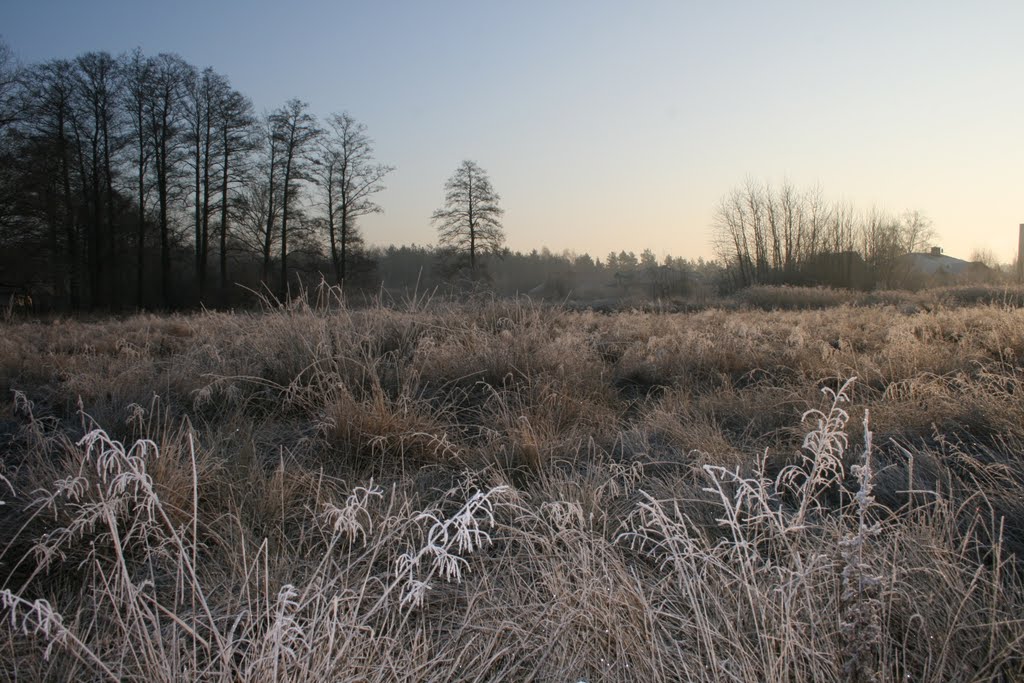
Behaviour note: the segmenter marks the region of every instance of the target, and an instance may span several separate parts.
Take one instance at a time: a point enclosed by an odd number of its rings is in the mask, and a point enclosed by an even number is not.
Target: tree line
[[[627,297],[638,299],[663,298],[715,294],[728,289],[728,275],[717,261],[693,260],[667,255],[659,259],[649,248],[638,254],[632,251],[612,252],[603,259],[569,250],[554,252],[543,248],[527,252],[507,250],[478,255],[478,285],[482,279],[488,290],[498,296],[530,295],[536,299],[589,301]],[[448,293],[460,289],[464,283],[452,278],[451,265],[460,261],[445,245],[432,246],[405,245],[384,247],[372,247],[367,250],[374,263],[377,280],[385,285],[383,290],[388,296],[406,297],[414,294]],[[468,254],[462,253],[461,262],[468,268]]]
[[[602,261],[574,255],[551,258],[510,253],[505,247],[500,199],[485,171],[473,161],[463,161],[444,186],[444,204],[430,218],[438,232],[438,248],[367,249],[359,227],[360,218],[383,210],[375,199],[394,167],[378,162],[366,126],[344,111],[319,120],[298,97],[259,115],[250,100],[212,67],[198,68],[175,54],[147,55],[139,50],[116,56],[102,51],[22,66],[0,40],[0,284],[31,284],[34,293],[46,292],[52,306],[73,309],[165,308],[232,305],[245,299],[245,289],[284,295],[301,279],[316,281],[324,273],[330,281],[363,288],[433,286],[460,279],[476,286],[483,281],[506,293],[529,291],[546,282],[559,292],[584,281],[592,288],[650,286],[653,293],[686,291],[686,278],[724,290],[760,284],[825,284],[857,287],[856,268],[870,271],[870,284],[893,284],[901,255],[924,249],[933,236],[929,220],[916,210],[896,216],[880,211],[859,212],[847,203],[826,200],[820,189],[803,190],[750,180],[723,197],[715,212],[713,240],[718,263],[693,263],[670,257],[660,264],[653,253],[612,252]]]
[[[742,287],[759,284],[827,284],[856,285],[857,277],[851,271],[859,267],[870,273],[870,284],[882,283],[893,287],[901,256],[927,249],[935,235],[930,222],[921,211],[907,211],[897,216],[875,209],[862,213],[846,202],[827,200],[819,187],[801,190],[786,181],[778,186],[749,179],[721,199],[715,211],[713,237],[716,254],[728,267],[735,286]]]
[[[472,160],[463,161],[444,185],[444,204],[429,217],[438,232],[437,246],[368,248],[359,229],[359,218],[382,210],[375,200],[393,166],[377,162],[366,126],[345,111],[318,121],[305,102],[295,98],[260,116],[249,99],[213,68],[199,69],[176,54],[145,55],[140,49],[118,56],[99,51],[20,67],[7,46],[0,41],[0,284],[30,285],[36,300],[47,299],[50,307],[73,309],[153,309],[232,305],[253,299],[252,289],[282,296],[290,285],[316,283],[321,276],[371,293],[425,291],[481,283],[500,295],[535,292],[559,297],[583,289],[608,297],[633,283],[659,279],[680,283],[684,273],[711,273],[715,268],[670,257],[658,264],[651,251],[612,253],[605,263],[586,254],[509,251],[505,246],[500,198],[485,170]]]
[[[319,122],[305,102],[294,98],[269,113],[258,115],[249,99],[213,68],[198,68],[175,54],[146,55],[140,50],[117,56],[100,51],[20,67],[7,44],[0,43],[0,266],[6,280],[31,282],[71,308],[168,307],[229,302],[233,282],[283,291],[296,271],[315,266],[340,282],[357,274],[366,262],[358,218],[381,210],[374,198],[393,167],[377,162],[366,126],[344,111]],[[319,263],[326,249],[329,266]]]

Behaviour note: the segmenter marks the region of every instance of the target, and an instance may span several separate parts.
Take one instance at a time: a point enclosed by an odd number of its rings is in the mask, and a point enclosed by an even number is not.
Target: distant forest
[[[280,297],[323,281],[340,284],[353,296],[400,295],[439,288],[484,287],[500,295],[524,293],[545,297],[694,296],[756,284],[820,284],[867,287],[891,282],[898,257],[925,246],[932,235],[926,218],[914,211],[894,219],[876,212],[865,215],[786,185],[777,189],[751,181],[723,199],[715,218],[717,261],[707,262],[623,251],[600,258],[569,253],[495,251],[468,278],[452,248],[436,246],[367,247],[358,219],[382,209],[374,200],[393,168],[376,160],[368,128],[344,111],[318,121],[303,101],[294,98],[266,115],[258,115],[249,99],[212,68],[199,69],[174,54],[145,55],[139,50],[118,56],[97,52],[20,66],[8,46],[0,42],[0,286],[30,292],[37,308],[59,310],[122,310],[236,306],[253,300],[256,292]]]

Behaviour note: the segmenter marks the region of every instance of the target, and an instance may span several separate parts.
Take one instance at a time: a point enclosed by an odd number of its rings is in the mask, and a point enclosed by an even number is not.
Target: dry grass
[[[0,383],[12,392],[0,411],[4,506],[0,522],[0,676],[21,680],[212,680],[891,681],[902,680],[1007,681],[1024,677],[1024,384],[1024,311],[977,293],[945,294],[941,306],[854,302],[820,309],[821,293],[800,294],[810,310],[706,310],[687,314],[623,313],[609,316],[515,302],[485,301],[472,305],[419,300],[395,309],[296,304],[260,313],[4,324],[0,338]]]

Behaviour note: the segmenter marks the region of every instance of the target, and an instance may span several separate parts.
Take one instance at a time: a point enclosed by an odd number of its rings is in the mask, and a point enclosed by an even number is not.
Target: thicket
[[[1006,280],[1010,269],[999,268],[990,254],[975,252],[959,273],[944,272],[924,273],[919,263],[907,255],[939,249],[932,223],[923,212],[907,210],[898,216],[876,208],[864,211],[847,202],[827,200],[821,188],[798,189],[787,181],[778,186],[750,179],[725,195],[716,208],[713,223],[713,244],[734,288],[769,285],[823,285],[864,290],[879,288],[919,289],[939,285],[1000,282]]]

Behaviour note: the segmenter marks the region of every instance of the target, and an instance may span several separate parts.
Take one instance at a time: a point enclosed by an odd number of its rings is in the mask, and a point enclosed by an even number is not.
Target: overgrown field
[[[871,305],[788,311],[710,309],[694,313],[582,312],[521,302],[422,302],[365,309],[300,304],[253,314],[142,315],[118,320],[5,323],[0,328],[0,435],[5,479],[0,488],[0,673],[6,680],[267,681],[1010,681],[1024,678],[1024,317],[1015,298],[976,306],[965,299],[942,306]]]

